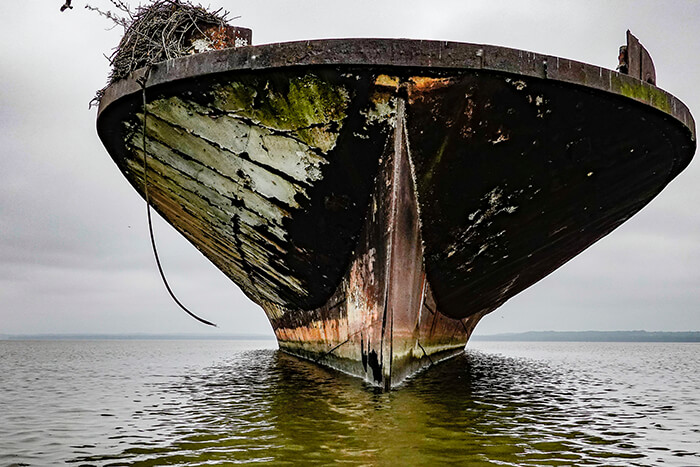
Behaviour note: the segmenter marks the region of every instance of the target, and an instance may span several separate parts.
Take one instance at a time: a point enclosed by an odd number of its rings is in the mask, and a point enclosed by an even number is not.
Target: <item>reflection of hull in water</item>
[[[266,311],[282,349],[364,378],[388,389],[416,370],[461,351],[478,320],[523,289],[541,279],[636,213],[688,164],[695,149],[694,123],[686,107],[671,95],[637,79],[581,63],[503,48],[451,43],[395,40],[332,40],[227,49],[168,62],[153,68],[148,85],[147,148],[150,198],[154,208]],[[138,84],[132,79],[116,83],[107,90],[98,117],[98,132],[118,166],[137,190],[143,194],[142,111]]]

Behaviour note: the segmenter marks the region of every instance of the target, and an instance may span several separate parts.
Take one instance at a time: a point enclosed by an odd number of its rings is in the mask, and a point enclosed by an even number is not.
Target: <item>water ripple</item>
[[[700,384],[695,376],[700,368],[700,345],[680,344],[478,343],[480,347],[422,373],[406,382],[401,389],[386,394],[353,379],[270,349],[253,350],[257,342],[222,347],[221,342],[177,343],[146,342],[136,345],[91,343],[92,361],[77,342],[73,349],[43,348],[55,363],[67,355],[83,355],[81,366],[66,362],[63,369],[48,368],[47,362],[33,362],[31,372],[11,365],[8,370],[15,384],[0,383],[8,408],[0,428],[0,453],[0,466],[15,463],[47,465],[60,461],[75,465],[228,465],[236,463],[390,465],[398,464],[427,465],[450,463],[477,465],[533,466],[546,465],[700,465]]]

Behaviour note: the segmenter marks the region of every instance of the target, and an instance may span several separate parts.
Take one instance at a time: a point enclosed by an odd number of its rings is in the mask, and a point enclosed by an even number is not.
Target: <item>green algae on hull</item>
[[[662,90],[648,83],[641,81],[629,79],[622,80],[619,75],[614,74],[611,76],[612,84],[611,89],[618,90],[623,96],[637,100],[650,105],[666,113],[672,113],[672,105],[668,94]]]
[[[347,114],[347,110],[350,100],[349,92],[342,86],[325,81],[317,74],[306,73],[300,76],[278,80],[260,78],[253,76],[242,77],[226,85],[218,86],[213,92],[215,98],[214,107],[250,119],[263,126],[280,131],[290,133],[301,141],[326,153],[334,147],[340,127]]]

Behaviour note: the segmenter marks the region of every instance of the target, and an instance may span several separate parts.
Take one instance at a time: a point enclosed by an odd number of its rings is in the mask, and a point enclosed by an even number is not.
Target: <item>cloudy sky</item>
[[[144,203],[117,170],[95,133],[96,110],[87,107],[96,90],[104,85],[108,71],[107,55],[120,39],[121,29],[106,30],[111,24],[84,8],[85,0],[73,0],[76,9],[58,13],[63,0],[0,1],[0,334],[67,333],[248,333],[273,335],[263,313],[191,246],[162,221],[155,222],[156,237],[164,266],[178,297],[195,312],[220,325],[215,331],[194,321],[174,306],[160,281],[150,250]],[[700,41],[700,2],[691,0],[497,1],[365,1],[260,0],[245,2],[220,0],[206,4],[242,16],[234,23],[254,29],[254,44],[320,38],[367,37],[434,39],[499,45],[565,57],[614,69],[628,27],[639,38],[655,60],[659,86],[680,98],[700,119],[700,60],[696,54]],[[536,330],[700,330],[700,170],[697,160],[642,212],[549,277],[514,298],[483,320],[476,331],[482,334]],[[92,5],[109,8],[108,0],[88,0]]]

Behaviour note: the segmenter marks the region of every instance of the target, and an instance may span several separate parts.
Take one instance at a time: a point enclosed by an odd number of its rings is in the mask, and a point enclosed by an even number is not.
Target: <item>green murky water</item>
[[[228,465],[240,463],[284,464],[415,465],[700,465],[700,344],[559,343],[472,343],[464,355],[426,371],[391,393],[380,393],[356,380],[279,353],[271,341],[0,341],[0,465]]]

